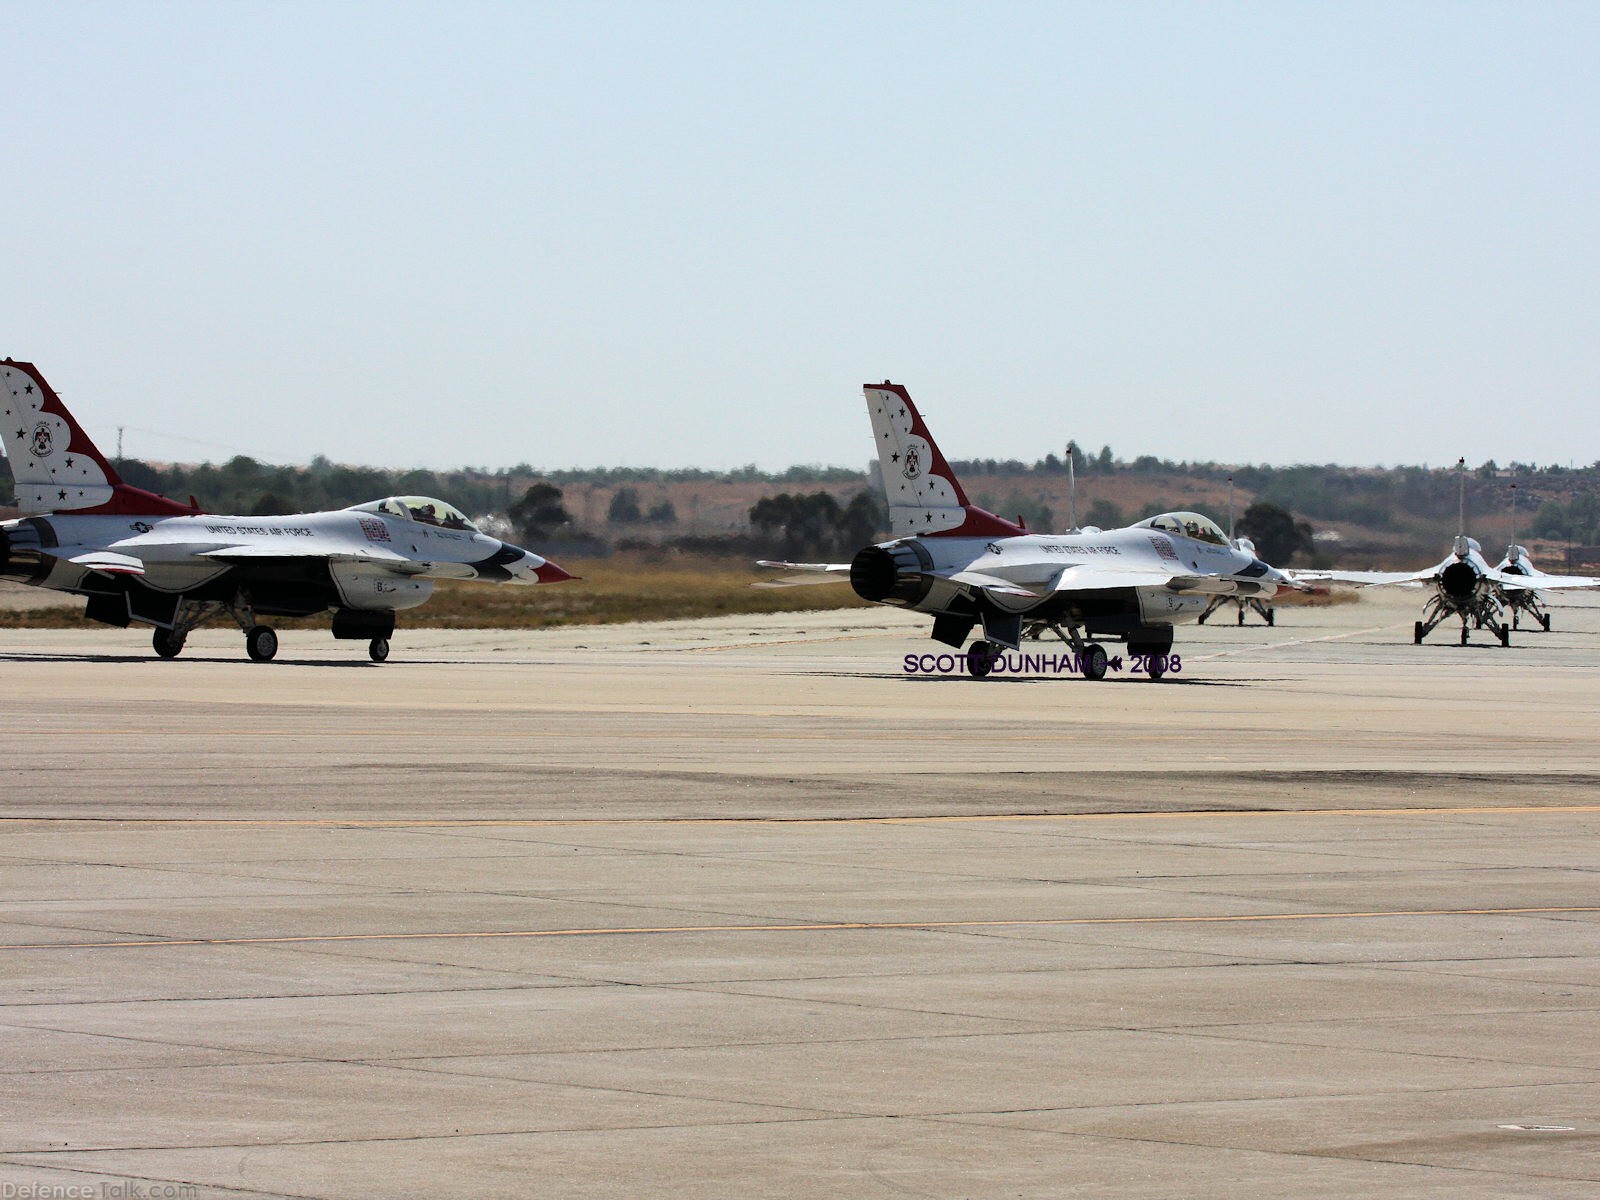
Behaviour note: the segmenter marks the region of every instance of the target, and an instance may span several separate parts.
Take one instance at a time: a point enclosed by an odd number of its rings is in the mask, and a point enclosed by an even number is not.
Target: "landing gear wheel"
[[[1498,636],[1502,647],[1509,647],[1511,630],[1509,625],[1503,624],[1498,628]]]
[[[1541,614],[1539,618],[1545,632],[1549,632],[1551,628],[1551,614]]]
[[[1269,608],[1266,612],[1266,624],[1270,627],[1275,626],[1275,609]]]
[[[1425,633],[1423,624],[1420,620],[1414,623],[1414,644],[1421,645]]]
[[[1089,643],[1085,648],[1082,658],[1082,673],[1086,679],[1095,681],[1102,680],[1108,672],[1108,657],[1104,648],[1099,643]]]
[[[171,659],[177,657],[183,649],[186,641],[186,635],[178,634],[166,629],[158,628],[154,630],[152,642],[156,654],[163,659]]]
[[[974,678],[980,679],[990,675],[995,655],[993,644],[981,639],[974,642],[967,653],[967,664],[970,675]]]
[[[1241,605],[1238,610],[1237,615],[1236,624],[1240,626],[1244,625],[1244,609],[1241,602]]]
[[[1468,643],[1468,629],[1465,623],[1463,623],[1460,636],[1460,644],[1465,647]]]
[[[252,661],[265,662],[274,658],[278,649],[278,636],[273,628],[258,624],[247,632],[246,639],[247,652]]]
[[[372,661],[381,663],[387,660],[390,648],[388,640],[384,638],[373,638],[369,644],[369,655]]]
[[[1151,682],[1158,681],[1166,672],[1168,657],[1170,653],[1170,647],[1159,652],[1147,655],[1145,660],[1146,672]]]

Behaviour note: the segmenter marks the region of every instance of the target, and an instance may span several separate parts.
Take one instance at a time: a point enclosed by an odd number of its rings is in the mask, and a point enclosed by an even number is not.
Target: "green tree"
[[[1291,513],[1268,501],[1257,501],[1246,510],[1238,522],[1238,534],[1251,538],[1259,556],[1268,563],[1278,567],[1288,566],[1295,554],[1303,552],[1309,555],[1313,549],[1312,528],[1308,522],[1295,519]]]
[[[1124,523],[1123,513],[1118,505],[1103,498],[1098,498],[1090,506],[1084,523],[1104,529],[1113,529],[1122,527]]]
[[[644,520],[644,515],[640,507],[636,490],[631,487],[621,487],[612,495],[608,508],[607,519],[612,524],[637,524]]]
[[[523,496],[510,506],[507,514],[521,539],[529,543],[547,539],[572,524],[572,517],[564,506],[562,490],[546,482],[539,482],[527,488]]]

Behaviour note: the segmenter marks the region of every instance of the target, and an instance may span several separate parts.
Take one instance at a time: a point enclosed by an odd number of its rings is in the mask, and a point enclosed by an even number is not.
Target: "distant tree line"
[[[862,489],[843,506],[828,493],[796,494],[784,493],[759,500],[749,511],[750,524],[759,537],[770,540],[771,554],[789,559],[846,559],[857,550],[876,541],[887,528],[887,513],[881,501],[872,493]]]
[[[127,483],[183,501],[194,495],[207,511],[262,515],[334,509],[393,494],[435,495],[474,515],[506,514],[535,481],[557,490],[576,483],[614,488],[607,515],[612,525],[664,528],[677,522],[669,499],[645,506],[638,485],[696,481],[786,485],[867,481],[867,473],[838,467],[798,466],[771,473],[750,466],[729,471],[604,468],[539,471],[527,464],[495,471],[467,467],[448,471],[386,469],[333,463],[320,455],[305,467],[270,465],[240,454],[222,463],[154,465],[130,457],[114,464]],[[1050,453],[1030,464],[1017,460],[973,459],[952,463],[958,474],[976,481],[975,501],[1010,518],[1022,515],[1032,528],[1049,529],[1055,516],[1041,499],[1027,494],[1025,479],[1064,476],[1068,462],[1084,477],[1133,474],[1160,480],[1221,482],[1231,476],[1242,493],[1323,524],[1337,522],[1382,529],[1455,520],[1457,473],[1450,467],[1355,468],[1335,465],[1235,466],[1205,462],[1175,462],[1146,455],[1124,462],[1107,445],[1090,454],[1070,440],[1060,454]],[[1518,526],[1527,537],[1600,544],[1600,464],[1579,468],[1513,463],[1503,469],[1491,460],[1466,472],[1466,519],[1491,514],[1500,519],[1510,507],[1510,483],[1516,481],[1523,517]],[[1098,499],[1080,517],[1081,522],[1110,528],[1147,514],[1122,513],[1114,504]],[[982,480],[999,477],[1016,481],[1009,493],[982,489]],[[9,493],[10,467],[0,458],[0,482]],[[570,516],[562,528],[576,534]],[[790,486],[783,495],[806,494]],[[1149,508],[1194,506],[1183,503]]]

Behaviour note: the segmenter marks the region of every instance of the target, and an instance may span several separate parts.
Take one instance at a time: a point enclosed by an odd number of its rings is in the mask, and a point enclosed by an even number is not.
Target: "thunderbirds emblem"
[[[903,475],[908,479],[915,479],[920,474],[920,452],[918,446],[912,445],[907,448],[903,470]]]
[[[30,451],[35,457],[42,458],[49,456],[53,450],[53,434],[49,424],[40,421],[33,432],[30,445]]]

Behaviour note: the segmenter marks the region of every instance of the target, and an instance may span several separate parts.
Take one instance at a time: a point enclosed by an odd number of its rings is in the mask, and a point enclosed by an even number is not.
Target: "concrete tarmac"
[[[248,663],[237,632],[201,631],[178,661],[156,661],[140,632],[0,631],[5,783],[0,818],[0,1196],[1077,1197],[1593,1197],[1600,1188],[1600,766],[1595,753],[1600,606],[1559,603],[1553,631],[1410,644],[1418,596],[1366,594],[1360,604],[1280,609],[1279,624],[1180,629],[1178,670],[1155,684],[1124,669],[1095,684],[1035,662],[978,683],[941,669],[924,619],[884,609],[520,633],[401,631],[385,666],[322,632],[287,632],[277,662]]]

